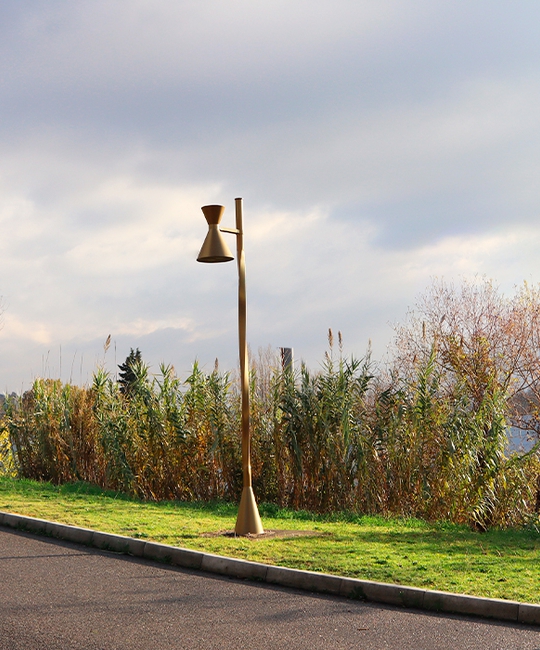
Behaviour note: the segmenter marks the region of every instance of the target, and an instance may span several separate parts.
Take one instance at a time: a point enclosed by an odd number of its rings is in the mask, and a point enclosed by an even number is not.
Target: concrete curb
[[[540,605],[477,597],[349,578],[246,561],[142,540],[48,521],[31,517],[0,511],[0,525],[27,532],[39,534],[96,548],[167,563],[179,567],[200,570],[236,578],[261,581],[270,584],[373,602],[446,613],[471,615],[503,621],[536,625],[540,625]]]

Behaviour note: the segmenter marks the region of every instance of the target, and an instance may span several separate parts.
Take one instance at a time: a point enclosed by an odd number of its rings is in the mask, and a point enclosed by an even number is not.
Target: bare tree
[[[540,286],[532,287],[525,283],[517,289],[512,297],[505,297],[491,280],[481,278],[474,281],[465,281],[459,286],[440,280],[434,280],[426,292],[419,300],[415,309],[410,311],[406,323],[396,327],[394,370],[404,377],[413,372],[417,362],[428,358],[434,351],[436,363],[441,371],[441,389],[452,392],[458,383],[466,388],[474,408],[478,408],[490,394],[497,392],[505,396],[508,407],[507,415],[509,424],[522,429],[540,432]]]

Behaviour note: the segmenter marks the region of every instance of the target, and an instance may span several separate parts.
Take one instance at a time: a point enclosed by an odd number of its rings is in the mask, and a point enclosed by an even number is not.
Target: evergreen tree
[[[118,367],[120,370],[119,376],[120,392],[126,395],[130,393],[137,378],[136,368],[142,364],[142,359],[140,351],[138,347],[135,351],[130,347],[130,353],[123,364],[119,364]]]

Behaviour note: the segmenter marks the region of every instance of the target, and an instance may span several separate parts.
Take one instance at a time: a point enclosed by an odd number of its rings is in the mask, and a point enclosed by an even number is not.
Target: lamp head
[[[234,258],[219,228],[219,223],[225,210],[224,206],[218,205],[208,205],[201,208],[209,226],[209,230],[199,253],[197,261],[207,263],[225,262],[233,260]]]

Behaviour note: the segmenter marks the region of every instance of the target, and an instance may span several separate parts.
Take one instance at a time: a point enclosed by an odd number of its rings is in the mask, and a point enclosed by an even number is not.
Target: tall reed
[[[533,517],[539,506],[536,489],[540,474],[540,464],[536,450],[520,455],[507,452],[508,398],[498,383],[486,380],[480,393],[470,391],[470,384],[454,370],[451,379],[437,359],[437,341],[413,358],[406,372],[377,370],[368,355],[360,360],[343,356],[341,340],[336,353],[330,332],[329,349],[319,371],[284,369],[273,353],[262,351],[250,368],[253,480],[258,500],[320,512],[343,510],[464,521],[483,529],[495,525],[517,525]],[[181,381],[170,366],[162,365],[157,375],[151,375],[147,364],[136,362],[129,390],[121,390],[117,382],[102,369],[96,370],[91,387],[81,388],[54,380],[37,379],[29,392],[7,399],[0,437],[0,460],[23,476],[58,483],[83,480],[148,499],[238,500],[242,485],[240,431],[240,395],[237,376],[215,368],[208,374],[195,363],[189,376]]]

